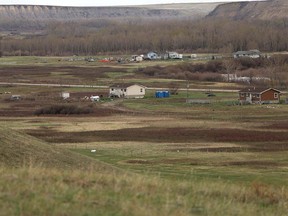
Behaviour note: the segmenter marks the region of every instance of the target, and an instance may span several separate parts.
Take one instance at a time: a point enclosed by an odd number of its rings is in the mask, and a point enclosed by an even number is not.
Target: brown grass
[[[183,143],[199,141],[224,142],[245,142],[249,143],[270,142],[284,142],[288,140],[288,135],[286,132],[272,131],[243,130],[239,129],[221,128],[209,129],[187,128],[160,128],[146,127],[144,128],[127,128],[116,130],[86,131],[69,133],[70,132],[61,132],[53,130],[43,130],[27,131],[29,134],[37,137],[43,139],[48,142],[60,143],[75,142],[79,143],[92,142],[95,140],[102,141],[136,141],[166,143],[164,142],[177,143]],[[283,144],[285,149],[288,149],[288,144]],[[265,149],[270,146],[264,145]]]

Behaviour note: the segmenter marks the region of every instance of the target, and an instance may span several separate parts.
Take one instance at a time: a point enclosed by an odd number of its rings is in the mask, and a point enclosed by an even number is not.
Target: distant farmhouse
[[[142,85],[136,84],[114,84],[110,86],[109,95],[109,97],[126,98],[142,98],[146,95],[145,94],[146,87]]]
[[[281,93],[279,90],[272,88],[257,88],[251,87],[253,88],[246,88],[239,91],[239,99],[241,103],[248,103],[253,104],[251,103],[258,104],[256,103],[261,104],[279,103],[280,101],[280,97]]]
[[[164,54],[164,59],[182,59],[183,57],[183,55],[181,54],[176,53],[178,52],[166,52],[165,56]]]
[[[261,56],[261,52],[258,50],[250,50],[248,51],[240,51],[233,53],[233,57],[236,58],[248,57],[249,58],[260,58]]]

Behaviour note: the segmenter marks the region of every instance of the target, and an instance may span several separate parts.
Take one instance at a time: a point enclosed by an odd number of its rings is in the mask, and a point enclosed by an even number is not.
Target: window
[[[124,92],[128,91],[126,90],[128,89],[124,89]]]
[[[259,98],[260,98],[260,94],[257,94],[256,97]]]
[[[278,99],[278,93],[274,93],[274,98],[277,99]]]
[[[111,90],[112,91],[114,91],[113,87]]]
[[[141,94],[143,91],[142,87],[140,90]]]
[[[243,93],[241,93],[241,97],[245,97],[245,94]]]

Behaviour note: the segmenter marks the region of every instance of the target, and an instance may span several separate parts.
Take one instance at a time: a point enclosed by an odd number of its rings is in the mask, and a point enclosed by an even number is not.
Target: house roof
[[[257,87],[259,88],[251,87],[247,87],[249,88],[245,88],[239,91],[239,93],[254,93],[261,94],[269,90],[273,90],[279,93],[280,93],[282,92],[278,90],[273,88]]]
[[[116,83],[111,85],[110,84],[110,88],[127,88],[131,86],[135,85],[142,86],[140,87],[146,88],[146,87],[140,84],[136,84],[126,83]]]

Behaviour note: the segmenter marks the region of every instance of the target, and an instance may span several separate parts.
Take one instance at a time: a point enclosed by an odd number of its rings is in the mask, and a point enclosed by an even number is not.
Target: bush
[[[280,66],[287,64],[288,64],[288,55],[283,54],[279,54],[277,55],[273,55],[270,59],[270,60],[273,65]]]
[[[39,109],[34,112],[35,115],[60,115],[58,114],[65,115],[71,115],[78,114],[76,115],[83,114],[88,114],[93,112],[93,109],[90,107],[80,107],[73,105],[50,105],[52,106],[44,107]]]
[[[206,71],[211,72],[220,72],[224,70],[223,63],[222,61],[215,60],[213,61],[209,61],[206,65]]]
[[[243,70],[251,68],[262,68],[267,66],[268,64],[268,60],[265,58],[256,58],[256,59],[245,57],[247,58],[240,58],[236,60],[236,63],[241,67],[238,69]]]

